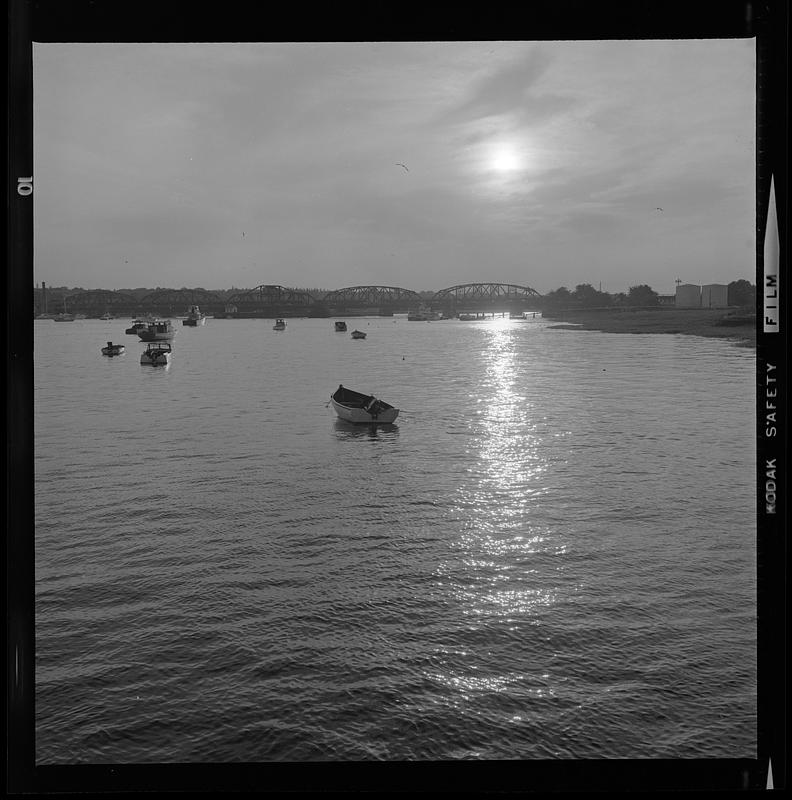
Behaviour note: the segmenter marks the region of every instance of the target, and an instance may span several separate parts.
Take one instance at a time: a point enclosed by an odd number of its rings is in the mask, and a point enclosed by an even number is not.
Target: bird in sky
[[[396,163],[397,166],[401,166],[402,167],[407,171],[409,172],[409,170],[404,164],[400,163]]]

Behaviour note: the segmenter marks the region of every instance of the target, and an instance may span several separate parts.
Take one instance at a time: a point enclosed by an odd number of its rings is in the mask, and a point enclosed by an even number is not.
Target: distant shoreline
[[[656,309],[622,310],[569,310],[557,312],[544,311],[544,320],[559,323],[547,326],[552,329],[597,331],[609,333],[654,334],[681,334],[730,339],[743,346],[756,346],[756,323],[733,313],[734,320],[728,324],[718,324],[730,316],[726,309],[676,309],[660,308]]]

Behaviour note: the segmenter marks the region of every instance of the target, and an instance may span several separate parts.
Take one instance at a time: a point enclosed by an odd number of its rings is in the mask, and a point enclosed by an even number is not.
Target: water
[[[542,322],[410,322],[400,317],[352,319],[369,337],[359,342],[333,330],[333,320],[289,320],[286,332],[273,332],[271,320],[208,320],[204,328],[179,327],[169,367],[143,367],[137,338],[123,334],[127,321],[35,322],[37,758],[39,764],[373,759],[732,758],[756,756],[754,352],[714,339],[551,330]],[[339,422],[326,402],[338,384],[377,395],[403,410],[395,425],[372,429]],[[104,358],[99,349],[109,339],[127,344],[125,356]]]

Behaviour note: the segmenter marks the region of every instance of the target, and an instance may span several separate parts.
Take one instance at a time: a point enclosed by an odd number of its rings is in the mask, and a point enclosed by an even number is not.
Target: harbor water
[[[368,334],[364,341],[334,331],[333,319],[288,319],[285,332],[272,331],[273,320],[210,320],[200,328],[179,327],[168,367],[141,366],[139,339],[123,333],[130,320],[35,321],[36,759],[42,764],[488,759],[724,758],[756,757],[755,387],[755,352],[723,340],[677,335],[623,335],[553,329],[544,321],[410,322],[399,316],[346,319]],[[377,396],[402,410],[394,426],[358,427],[337,420],[327,401],[339,384]],[[107,358],[99,351],[109,340],[126,344],[126,354]]]

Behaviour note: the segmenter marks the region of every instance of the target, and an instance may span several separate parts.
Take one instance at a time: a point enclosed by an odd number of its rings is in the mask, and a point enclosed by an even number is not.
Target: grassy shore
[[[605,332],[642,334],[651,333],[682,334],[731,339],[744,346],[755,346],[756,340],[755,323],[721,309],[691,309],[660,308],[656,309],[618,310],[614,309],[594,310],[569,310],[561,312],[546,312],[542,315],[546,320],[559,322],[549,327],[559,329],[579,329]],[[724,319],[728,320],[731,315],[738,324],[721,324]]]

